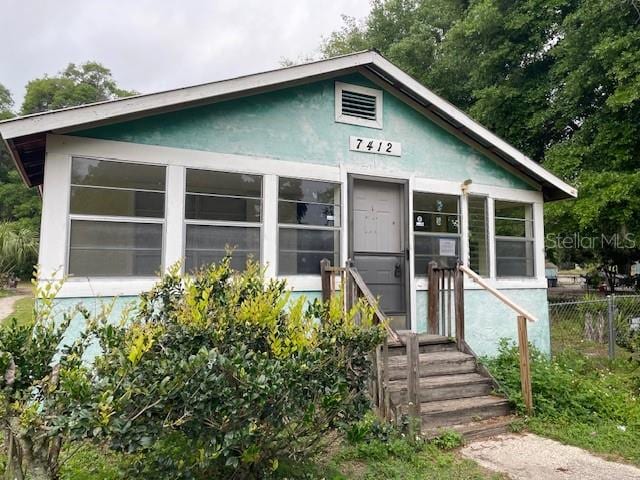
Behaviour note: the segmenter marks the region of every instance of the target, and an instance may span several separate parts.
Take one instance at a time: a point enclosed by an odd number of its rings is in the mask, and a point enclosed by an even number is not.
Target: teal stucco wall
[[[517,339],[517,326],[515,313],[490,294],[482,290],[465,290],[465,336],[473,350],[479,355],[494,355],[497,351],[498,343],[501,338]],[[545,289],[509,289],[502,292],[538,318],[537,322],[528,324],[529,340],[544,353],[550,354],[549,319],[548,314],[547,293]],[[63,298],[56,300],[56,314],[61,316],[65,312],[72,312],[77,305],[81,304],[94,314],[98,314],[104,306],[112,305],[110,319],[117,322],[127,310],[135,307],[138,297],[98,298],[87,298]],[[427,300],[427,291],[418,291],[416,296],[417,306],[418,331],[426,332]],[[80,333],[84,327],[83,317],[76,313],[73,318],[65,339],[65,344],[73,341]],[[321,299],[321,292],[317,291],[298,292],[294,291],[291,296],[292,303],[302,295],[310,302]],[[97,352],[97,346],[92,346],[87,353],[92,358]]]
[[[465,290],[465,337],[474,352],[479,355],[493,355],[497,352],[498,342],[502,337],[517,341],[517,325],[516,314],[499,300],[484,290]],[[502,290],[503,293],[538,319],[536,323],[528,323],[528,329],[529,341],[544,353],[550,354],[550,332],[547,297],[547,289],[516,289]],[[419,332],[426,332],[427,304],[427,291],[418,291],[416,297],[416,306]]]
[[[374,168],[391,172],[408,172],[426,178],[456,181],[473,179],[474,183],[507,187],[531,189],[527,183],[476,151],[391,94],[385,92],[383,102],[383,130],[339,123],[335,122],[334,87],[335,80],[326,80],[315,83],[145,118],[71,133],[77,136],[212,152],[236,154],[334,166],[342,164]],[[397,141],[402,143],[402,157],[395,157],[349,151],[349,135]],[[362,76],[355,74],[336,80],[375,87]]]

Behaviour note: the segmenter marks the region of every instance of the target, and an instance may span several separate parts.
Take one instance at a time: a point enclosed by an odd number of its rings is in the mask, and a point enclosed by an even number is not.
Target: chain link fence
[[[640,350],[640,295],[610,295],[604,298],[588,297],[582,300],[572,301],[554,301],[550,299],[549,308],[552,348],[552,353],[557,354],[567,349],[574,350],[591,357],[607,357],[612,359],[623,351],[637,354]]]

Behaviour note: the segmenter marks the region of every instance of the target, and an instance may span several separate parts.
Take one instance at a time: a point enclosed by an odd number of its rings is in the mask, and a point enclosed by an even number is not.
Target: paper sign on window
[[[439,241],[439,256],[456,256],[456,239],[448,239],[440,238]]]

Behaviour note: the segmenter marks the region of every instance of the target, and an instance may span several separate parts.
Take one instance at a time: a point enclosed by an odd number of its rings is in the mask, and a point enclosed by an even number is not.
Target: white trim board
[[[461,134],[468,132],[490,144],[494,149],[501,152],[534,176],[553,186],[565,197],[577,197],[577,190],[546,170],[521,152],[476,122],[463,112],[422,85],[376,52],[366,51],[329,59],[222,81],[151,94],[137,96],[26,116],[0,122],[0,134],[6,142],[30,135],[59,131],[71,128],[86,128],[100,124],[125,120],[133,116],[139,117],[182,107],[214,102],[229,95],[246,95],[258,93],[261,89],[282,88],[293,83],[304,81],[309,82],[328,75],[335,75],[355,70],[362,71],[367,69],[388,81],[391,86],[410,93],[425,104],[427,109],[437,111],[456,125]]]

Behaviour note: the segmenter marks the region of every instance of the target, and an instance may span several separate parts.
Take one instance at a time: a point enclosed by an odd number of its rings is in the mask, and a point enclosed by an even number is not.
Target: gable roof
[[[560,179],[472,119],[463,112],[425,87],[375,51],[366,51],[255,74],[209,83],[150,94],[146,94],[24,116],[0,122],[0,135],[4,140],[25,183],[30,186],[41,185],[43,180],[46,134],[50,133],[63,134],[74,130],[90,128],[181,109],[250,95],[354,72],[360,72],[380,84],[396,91],[408,101],[439,123],[444,124],[470,144],[485,153],[505,162],[541,185],[545,199],[552,200],[577,197],[577,190]]]

